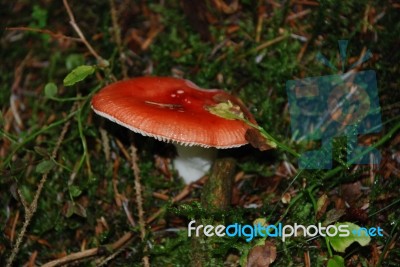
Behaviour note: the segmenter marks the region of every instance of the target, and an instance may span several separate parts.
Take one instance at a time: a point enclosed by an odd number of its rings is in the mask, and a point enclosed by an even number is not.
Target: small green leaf
[[[30,27],[38,28],[42,29],[43,28],[47,25],[48,12],[47,10],[42,8],[38,5],[34,5],[33,8],[32,15],[31,13],[32,21],[30,24]]]
[[[77,67],[68,74],[63,81],[64,85],[67,86],[71,86],[78,82],[82,81],[83,80],[88,76],[93,74],[95,70],[95,67],[93,66],[87,65],[83,65]]]
[[[45,95],[47,98],[51,98],[55,96],[57,93],[58,89],[56,85],[54,83],[50,82],[49,84],[48,82],[44,88],[44,91]]]
[[[68,70],[70,71],[79,66],[83,64],[84,62],[84,58],[82,54],[69,54],[71,55],[67,56],[65,64],[67,69]]]
[[[362,246],[368,245],[371,239],[361,227],[355,224],[349,222],[337,223],[335,225],[339,232],[334,236],[326,236],[335,251],[341,252],[345,252],[346,248],[347,248],[354,242],[358,242]],[[343,233],[348,231],[348,235]],[[339,236],[341,235],[347,235],[345,236]]]
[[[73,185],[69,187],[69,191],[72,197],[78,197],[82,192],[82,190],[78,187],[74,185]]]
[[[328,267],[345,267],[344,262],[344,261],[343,257],[336,255],[335,255],[330,259],[329,260],[327,266]]]
[[[75,214],[76,215],[86,218],[87,217],[87,213],[85,208],[81,205],[78,203],[73,202],[71,201],[67,201],[64,206],[62,210],[63,215],[68,218]]]
[[[240,120],[244,120],[244,116],[239,106],[235,105],[233,105],[231,101],[228,100],[227,102],[222,102],[214,106],[210,106],[205,108],[212,114],[229,120],[236,120],[234,119]]]
[[[32,192],[29,188],[28,186],[23,185],[19,188],[21,193],[21,194],[25,201],[27,201],[29,203],[32,201],[33,197]]]
[[[41,162],[36,166],[36,172],[43,174],[49,172],[54,166],[54,162],[50,160],[46,160]]]

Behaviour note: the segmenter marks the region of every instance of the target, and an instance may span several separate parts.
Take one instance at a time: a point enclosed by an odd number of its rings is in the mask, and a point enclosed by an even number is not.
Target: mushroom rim
[[[172,139],[169,138],[161,135],[157,135],[149,133],[146,132],[121,121],[114,117],[104,112],[95,109],[92,104],[91,107],[96,114],[107,119],[124,127],[127,128],[132,131],[141,135],[151,137],[156,139],[156,140],[168,143],[176,143],[183,146],[189,146],[187,147],[195,146],[199,146],[205,148],[227,149],[232,148],[237,148],[248,144],[248,142],[241,144],[237,144],[229,146],[220,146],[208,145],[196,142],[185,142]]]

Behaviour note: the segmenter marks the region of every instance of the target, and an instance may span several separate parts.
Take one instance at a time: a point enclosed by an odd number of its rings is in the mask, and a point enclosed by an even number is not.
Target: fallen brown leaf
[[[268,139],[267,141],[259,132],[259,131],[253,128],[249,128],[246,132],[245,135],[245,139],[254,147],[260,150],[261,151],[263,151],[271,149],[272,147],[267,144]]]
[[[361,189],[361,182],[359,181],[357,181],[353,183],[343,184],[340,186],[341,190],[341,196],[348,204],[353,205],[362,194]]]
[[[317,211],[316,218],[319,219],[323,216],[326,211],[327,208],[330,201],[329,200],[327,195],[325,194],[324,194],[318,199],[317,204]]]
[[[257,246],[253,247],[249,253],[247,260],[247,267],[266,267],[270,266],[270,264],[274,262],[276,258],[276,249],[275,245],[271,242],[267,240],[263,246]]]

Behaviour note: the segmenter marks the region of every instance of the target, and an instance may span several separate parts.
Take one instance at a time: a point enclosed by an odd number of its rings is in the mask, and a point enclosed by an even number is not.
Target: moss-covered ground
[[[258,1],[254,0],[150,1],[77,1],[19,0],[0,2],[0,265],[27,266],[36,266],[75,255],[68,266],[143,266],[148,258],[150,266],[193,266],[195,257],[206,255],[205,266],[252,266],[290,266],[327,266],[329,258],[331,266],[400,266],[399,228],[400,206],[400,5],[395,1],[361,0],[342,1],[334,0]],[[346,165],[346,137],[334,139],[334,162],[331,170],[308,170],[299,168],[297,158],[280,147],[262,152],[249,146],[221,151],[220,157],[229,156],[238,160],[231,204],[229,210],[216,212],[203,207],[200,202],[205,177],[187,188],[169,164],[175,153],[173,147],[150,138],[131,134],[125,129],[94,114],[90,106],[92,95],[109,83],[126,78],[146,75],[184,77],[205,88],[221,88],[241,98],[261,126],[282,144],[300,153],[318,144],[295,143],[291,132],[285,81],[338,73],[315,60],[319,52],[340,69],[340,59],[337,42],[343,39],[349,40],[346,65],[352,65],[370,49],[372,57],[357,70],[376,70],[379,100],[381,106],[382,130],[359,141],[380,150],[382,157],[380,165]],[[248,243],[245,237],[211,237],[201,240],[206,251],[198,253],[199,247],[187,233],[187,225],[193,219],[211,224],[253,223],[272,224],[305,224],[348,222],[367,227],[382,227],[384,236],[374,236],[365,247],[353,242],[343,253],[336,249],[322,236],[289,238],[284,242],[279,238],[255,238]],[[145,226],[142,238],[131,156],[131,146],[137,147],[137,161],[140,172]],[[80,65],[92,66],[93,74],[70,86],[63,85],[64,78]],[[85,41],[77,34],[76,27],[86,37]],[[73,13],[77,27],[70,24]],[[44,186],[38,195],[38,185]],[[114,244],[123,237],[125,242]]]

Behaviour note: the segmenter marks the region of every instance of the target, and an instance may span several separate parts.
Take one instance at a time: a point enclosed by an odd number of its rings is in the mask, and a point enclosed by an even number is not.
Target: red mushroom
[[[229,148],[242,146],[248,143],[245,138],[245,132],[250,127],[240,120],[228,120],[212,114],[207,109],[220,103],[230,101],[250,120],[255,122],[251,115],[238,99],[221,90],[200,88],[190,81],[176,78],[158,77],[142,77],[124,81],[116,82],[106,87],[94,96],[92,100],[92,108],[96,113],[133,131],[146,136],[150,136],[162,141],[174,143],[177,148],[178,156],[174,161],[174,167],[184,179],[188,183],[198,179],[209,170],[215,155],[213,148]]]

